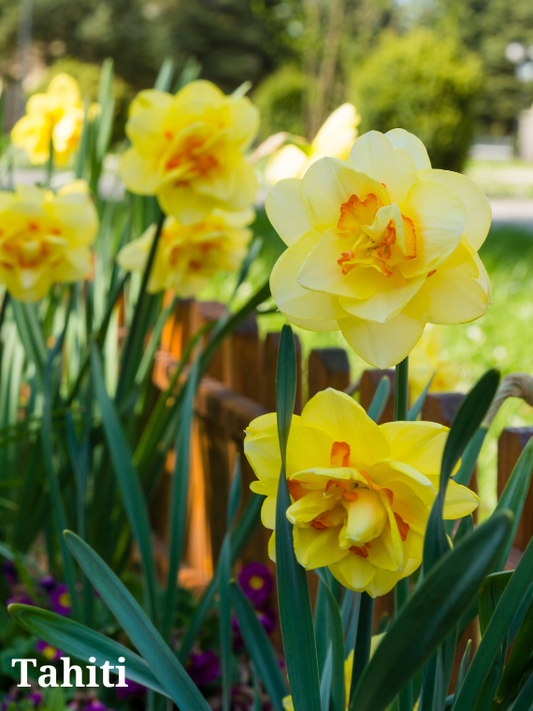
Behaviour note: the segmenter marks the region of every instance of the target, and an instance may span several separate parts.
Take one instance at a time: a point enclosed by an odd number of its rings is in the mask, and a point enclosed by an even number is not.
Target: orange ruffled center
[[[62,259],[64,247],[69,243],[62,235],[64,231],[58,222],[50,218],[41,219],[35,218],[29,220],[21,217],[11,221],[10,225],[0,229],[0,265],[7,270],[20,269],[35,269],[40,267],[45,263],[52,267],[57,265]]]
[[[351,535],[357,539],[368,531],[368,540],[355,540],[353,545],[341,545],[359,557],[368,558],[372,547],[372,541],[380,535],[385,525],[390,525],[386,503],[392,509],[394,502],[394,490],[376,484],[367,472],[354,469],[354,478],[338,478],[334,476],[334,468],[350,468],[350,445],[346,442],[333,442],[330,457],[330,462],[332,469],[332,477],[326,480],[323,491],[324,511],[312,519],[308,525],[319,531],[334,527],[342,527],[343,535],[349,539]],[[293,501],[298,501],[316,490],[316,479],[312,481],[288,479],[288,488]],[[393,517],[402,541],[407,539],[410,528],[398,513],[393,512]],[[359,526],[357,519],[364,519],[368,521],[368,526]]]
[[[165,260],[171,271],[195,272],[209,277],[221,269],[221,262],[228,239],[225,226],[222,221],[210,220],[187,226],[175,223],[168,229],[162,230],[161,241]]]
[[[399,244],[397,227],[394,220],[390,219],[384,227],[376,229],[376,216],[383,203],[375,194],[369,193],[363,201],[356,195],[352,195],[349,200],[341,205],[340,216],[337,226],[340,235],[350,243],[350,248],[343,252],[337,261],[344,276],[356,267],[374,268],[386,277],[392,276],[394,267],[407,259],[416,257],[416,233],[412,220],[402,215],[403,246]]]

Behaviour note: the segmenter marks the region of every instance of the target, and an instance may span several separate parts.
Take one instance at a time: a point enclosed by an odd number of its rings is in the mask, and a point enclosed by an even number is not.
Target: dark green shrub
[[[297,68],[290,66],[284,66],[268,77],[258,88],[254,93],[253,98],[261,113],[261,122],[260,137],[264,139],[276,132],[285,131],[297,135],[306,135],[302,113],[302,98],[304,82],[302,74]]]
[[[385,32],[378,47],[363,64],[354,69],[351,84],[351,99],[356,105],[362,117],[361,133],[374,129],[384,131],[397,127],[401,127],[417,135],[426,145],[434,167],[459,170],[463,167],[474,131],[473,104],[482,87],[481,65],[476,55],[468,51],[454,38],[439,36],[431,31],[418,29],[402,36]]]

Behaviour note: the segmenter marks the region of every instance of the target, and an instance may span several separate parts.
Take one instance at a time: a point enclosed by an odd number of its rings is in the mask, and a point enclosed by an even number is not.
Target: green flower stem
[[[395,383],[395,390],[394,413],[395,421],[406,421],[408,417],[408,357],[407,357],[396,366]],[[397,615],[409,597],[409,577],[399,580],[395,588],[395,615]],[[398,696],[398,711],[412,711],[413,707],[413,695],[412,682],[409,682],[406,687],[402,690]]]
[[[49,152],[49,156],[47,164],[46,187],[49,188],[51,187],[52,176],[53,174],[54,152],[53,138],[51,134],[50,141]]]

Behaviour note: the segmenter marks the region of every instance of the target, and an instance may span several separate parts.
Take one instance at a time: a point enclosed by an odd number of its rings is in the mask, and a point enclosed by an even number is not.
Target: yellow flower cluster
[[[413,573],[421,565],[425,527],[438,489],[441,459],[448,429],[441,425],[428,422],[394,422],[378,426],[352,398],[343,393],[330,389],[316,394],[305,406],[301,416],[293,416],[287,448],[287,480],[291,501],[286,516],[293,525],[294,548],[298,562],[308,570],[327,566],[336,579],[348,588],[378,596],[388,593],[399,580]],[[275,529],[276,500],[281,464],[277,428],[277,415],[273,413],[256,418],[248,427],[244,445],[245,453],[258,479],[250,485],[253,492],[266,496],[262,510],[262,521],[266,528]],[[468,515],[477,507],[478,499],[474,493],[450,480],[446,495],[444,518],[455,519]],[[274,534],[270,539],[269,555],[275,559]]]
[[[379,367],[390,367],[405,358],[420,338],[426,323],[447,324],[467,322],[478,318],[485,313],[491,297],[489,278],[477,253],[487,234],[491,219],[490,205],[480,188],[465,176],[448,171],[432,169],[425,147],[416,137],[399,128],[385,134],[373,131],[357,139],[346,161],[325,157],[312,164],[303,177],[279,181],[267,197],[266,208],[271,222],[288,247],[276,264],[271,275],[271,291],[276,304],[292,323],[310,330],[325,331],[340,329],[349,344],[366,361]]]
[[[18,185],[15,193],[0,191],[0,281],[12,296],[22,301],[33,302],[43,297],[54,282],[73,282],[84,278],[92,269],[92,254],[90,248],[98,228],[98,217],[86,183],[80,180],[69,184],[55,194],[46,189]]]
[[[46,93],[33,95],[28,101],[25,116],[16,123],[12,130],[11,137],[13,144],[26,152],[32,164],[43,164],[48,160],[52,141],[54,155],[54,163],[58,166],[64,166],[71,155],[78,147],[84,119],[84,113],[79,86],[75,79],[67,74],[59,74],[52,79]],[[97,105],[93,105],[90,110],[93,115],[97,109]]]
[[[142,91],[132,103],[126,130],[133,145],[123,156],[120,172],[127,188],[135,194],[156,195],[163,210],[171,218],[166,222],[156,257],[150,289],[171,288],[181,296],[196,294],[216,271],[238,268],[252,232],[243,228],[254,219],[250,207],[255,197],[256,185],[255,175],[244,154],[254,139],[258,129],[259,113],[246,97],[225,96],[216,86],[206,81],[196,81],[187,85],[175,95],[155,90]],[[125,269],[143,269],[155,227],[123,250],[118,260]]]

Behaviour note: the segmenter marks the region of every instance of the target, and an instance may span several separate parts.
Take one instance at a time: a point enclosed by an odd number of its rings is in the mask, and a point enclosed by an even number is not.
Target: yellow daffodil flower
[[[24,149],[33,165],[45,164],[49,157],[51,139],[54,151],[54,163],[59,166],[65,165],[71,154],[77,150],[84,119],[84,113],[79,86],[75,79],[67,74],[58,74],[52,80],[45,94],[34,94],[27,102],[26,115],[19,120],[12,129],[11,138],[14,145]],[[90,113],[94,114],[96,105],[92,105]]]
[[[98,227],[98,217],[86,183],[80,179],[65,186],[55,194],[47,189],[18,185],[15,193],[0,191],[0,283],[4,284],[11,295],[20,301],[33,302],[45,295],[53,283],[60,282],[74,282],[85,277],[92,269],[92,253],[89,246],[94,240]]]
[[[442,331],[440,326],[429,325],[421,338],[409,356],[409,388],[410,400],[413,405],[425,388],[430,378],[432,378],[430,387],[428,392],[452,392],[460,379],[461,375],[459,366],[453,361],[442,357]]]
[[[345,693],[345,700],[346,708],[348,710],[351,685],[351,681],[353,669],[353,663],[354,651],[352,650],[346,659],[344,663]],[[372,636],[371,642],[370,657],[371,658],[385,634],[385,633]],[[294,707],[292,699],[292,696],[287,696],[282,699],[283,708],[287,711],[294,711]]]
[[[131,105],[126,130],[133,145],[123,156],[120,172],[126,186],[133,194],[156,195],[163,210],[186,226],[202,220],[215,208],[238,211],[247,208],[254,200],[256,188],[255,174],[243,154],[255,138],[259,123],[259,112],[246,97],[237,98],[226,96],[214,85],[207,81],[195,81],[187,85],[174,96],[163,91],[149,90],[140,92]]]
[[[327,566],[335,578],[348,588],[378,596],[388,593],[399,580],[413,573],[422,562],[423,540],[429,514],[438,489],[441,459],[448,429],[440,424],[425,422],[394,422],[377,426],[354,400],[344,393],[330,389],[317,393],[306,405],[301,416],[293,416],[287,448],[287,479],[291,500],[286,516],[293,525],[294,546],[297,559],[304,568],[311,569]],[[244,450],[258,480],[251,484],[251,490],[266,497],[262,510],[262,522],[266,528],[275,529],[276,498],[281,464],[278,440],[276,412],[256,418],[247,429]],[[473,492],[451,480],[447,488],[444,517],[452,520],[465,516],[475,509],[479,500]],[[275,557],[274,534],[269,542],[269,556]]]
[[[468,322],[484,314],[491,299],[489,277],[477,253],[486,236],[491,222],[491,207],[481,189],[466,176],[448,171],[432,169],[425,147],[415,136],[401,129],[395,129],[385,134],[373,131],[358,138],[345,162],[327,157],[316,161],[301,179],[281,180],[267,196],[266,209],[271,222],[288,247],[276,264],[271,275],[271,291],[276,304],[292,323],[309,330],[326,331],[339,329],[355,352],[368,362],[382,368],[395,365],[408,355],[421,336],[426,323],[449,324]]]
[[[240,212],[230,213],[216,210],[198,223],[191,225],[183,225],[173,217],[166,218],[157,248],[155,260],[148,284],[148,292],[153,293],[166,289],[171,289],[179,296],[184,298],[195,295],[206,286],[211,277],[220,271],[233,271],[239,268],[244,257],[252,234],[246,227],[254,218],[254,211],[250,209]],[[117,260],[121,267],[128,271],[140,271],[144,270],[157,227],[153,224],[140,238],[125,246],[118,255]]]
[[[312,164],[321,158],[327,156],[346,160],[357,136],[357,127],[361,119],[353,105],[346,102],[332,113],[321,127],[310,145],[302,138],[298,145],[292,143],[284,146],[271,157],[265,169],[265,176],[270,184],[275,184],[282,179],[291,178],[301,178]]]

